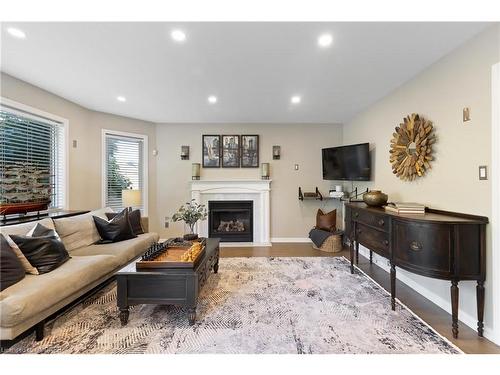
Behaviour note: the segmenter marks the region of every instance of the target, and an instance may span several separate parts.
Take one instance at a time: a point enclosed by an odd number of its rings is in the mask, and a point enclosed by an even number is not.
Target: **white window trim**
[[[59,123],[63,126],[64,142],[63,148],[64,152],[62,159],[63,167],[62,165],[63,176],[61,177],[64,185],[64,190],[63,209],[68,211],[69,207],[69,140],[69,120],[67,119],[25,104],[0,96],[0,106],[11,112],[27,117],[35,119],[44,118],[50,121]]]
[[[500,345],[500,171],[500,77],[500,62],[492,66],[491,81],[492,115],[492,137],[492,165],[490,169],[490,173],[492,181],[492,216],[491,220],[492,234],[492,281],[493,299],[492,303],[493,309],[493,336],[491,340]]]
[[[143,158],[144,162],[143,173],[143,181],[144,185],[142,194],[143,204],[143,215],[147,217],[148,215],[148,178],[149,174],[148,159],[149,152],[148,151],[148,136],[143,134],[119,131],[108,129],[102,129],[101,156],[101,204],[104,208],[106,204],[106,136],[107,134],[112,135],[137,138],[143,140]]]

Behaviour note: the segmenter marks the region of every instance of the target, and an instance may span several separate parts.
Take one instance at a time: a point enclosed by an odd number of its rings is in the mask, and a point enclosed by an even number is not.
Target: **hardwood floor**
[[[451,327],[451,315],[415,291],[399,281],[397,281],[397,295],[400,300],[427,323],[438,332],[452,342],[466,353],[477,354],[500,354],[500,347],[496,345],[487,339],[478,337],[476,332],[464,324],[459,321],[459,338],[455,340],[452,336]],[[339,253],[332,254],[313,249],[311,245],[307,243],[274,243],[272,247],[221,247],[220,257],[261,257],[265,256],[284,257],[304,257],[327,256],[344,256],[349,259],[349,251],[345,250]],[[364,257],[360,254],[359,264],[358,267],[388,291],[390,285],[389,274],[381,268],[374,264],[370,264],[368,259]]]

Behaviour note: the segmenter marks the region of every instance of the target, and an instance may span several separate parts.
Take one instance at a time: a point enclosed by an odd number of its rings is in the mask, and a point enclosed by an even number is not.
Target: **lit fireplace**
[[[221,242],[253,242],[253,201],[208,201],[209,213],[209,237],[214,238],[220,238]]]

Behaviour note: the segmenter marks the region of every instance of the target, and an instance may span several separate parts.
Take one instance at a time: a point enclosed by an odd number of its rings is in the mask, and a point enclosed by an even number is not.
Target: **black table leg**
[[[452,329],[453,337],[456,338],[458,337],[458,313],[459,299],[459,295],[458,280],[452,280],[451,292],[452,312]]]
[[[214,273],[215,274],[219,273],[218,272],[219,266],[219,262],[217,259],[217,261],[214,265],[213,267]]]
[[[390,270],[391,293],[391,308],[394,312],[395,308],[395,304],[396,288],[396,272],[395,265],[391,263]]]
[[[123,326],[125,326],[127,324],[129,316],[129,308],[128,306],[126,307],[120,307],[120,311],[119,315],[122,327]]]
[[[356,241],[356,264],[359,264],[359,243],[360,242]]]
[[[371,249],[369,255],[369,261],[371,265],[373,262],[373,253]]]
[[[484,284],[484,280],[478,280],[476,289],[477,305],[477,311],[478,321],[477,328],[478,336],[483,337],[483,330],[484,326],[483,321],[484,311],[485,293]]]

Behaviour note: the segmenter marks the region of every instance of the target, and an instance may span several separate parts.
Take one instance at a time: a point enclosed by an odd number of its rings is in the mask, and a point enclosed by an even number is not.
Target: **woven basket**
[[[342,246],[342,234],[332,234],[326,239],[320,247],[316,247],[314,244],[312,245],[314,249],[334,253],[342,251],[343,247]]]

